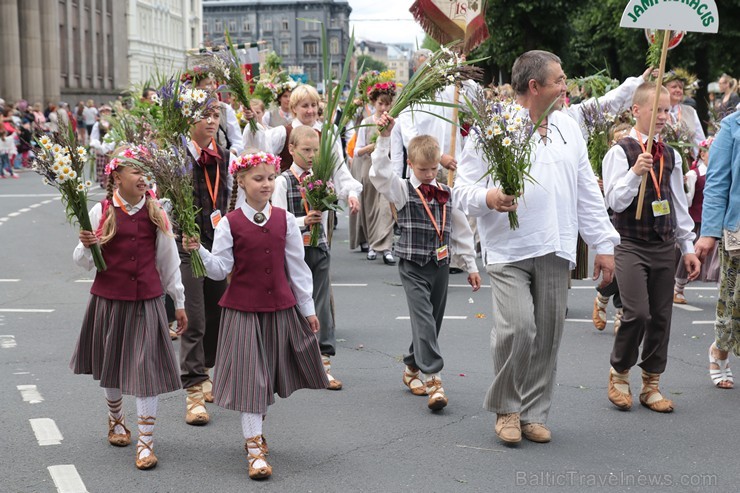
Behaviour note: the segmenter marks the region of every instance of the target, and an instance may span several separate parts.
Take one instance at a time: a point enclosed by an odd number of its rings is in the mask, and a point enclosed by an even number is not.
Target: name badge
[[[311,237],[310,228],[309,230],[303,233],[302,235],[303,239],[303,243],[304,247],[306,247],[310,246]]]
[[[220,210],[215,210],[210,216],[211,223],[213,228],[215,229],[222,218],[222,216]]]
[[[438,262],[447,259],[448,255],[448,245],[444,245],[436,249],[436,258]]]
[[[668,215],[670,214],[670,203],[666,200],[656,201],[652,202],[652,208],[654,216],[656,217]]]

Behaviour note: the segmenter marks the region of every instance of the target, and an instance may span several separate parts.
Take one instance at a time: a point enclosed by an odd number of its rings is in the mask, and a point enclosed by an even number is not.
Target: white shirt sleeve
[[[451,254],[459,255],[465,263],[465,269],[467,273],[478,273],[474,240],[474,235],[465,215],[461,210],[452,207],[450,208],[451,216],[451,233],[450,240]],[[455,194],[455,189],[452,189],[452,193]]]
[[[298,308],[305,317],[315,315],[315,309],[313,299],[313,287],[312,274],[304,259],[305,253],[302,235],[296,224],[296,218],[290,212],[286,211],[287,231],[286,235],[285,258],[287,277],[292,290],[296,298]]]
[[[395,125],[391,132],[390,158],[392,163],[392,167],[397,176],[401,178],[406,178],[404,172],[405,164],[403,158],[403,138],[401,133],[401,129],[399,125]]]
[[[358,198],[364,186],[352,176],[342,157],[338,164],[335,168],[332,177],[335,186],[337,197],[341,200],[346,200],[350,197]]]
[[[244,146],[241,129],[234,110],[230,105],[222,102],[221,104],[225,107],[226,115],[226,124],[227,136],[230,142],[232,148],[238,155],[244,150]],[[250,127],[247,124],[247,129]]]
[[[628,208],[638,193],[642,178],[632,171],[628,164],[628,161],[625,153],[621,146],[615,144],[607,153],[602,163],[602,170],[604,193],[608,207],[616,212],[620,213]]]
[[[88,271],[92,270],[94,267],[94,263],[91,250],[83,245],[80,241],[78,243],[73,253],[73,259],[75,264],[83,268]],[[89,212],[89,216],[93,232],[97,230],[102,214],[102,207],[101,203],[96,203]]]
[[[390,138],[379,136],[376,145],[375,149],[371,156],[372,164],[369,173],[369,178],[371,182],[379,192],[395,205],[397,210],[402,209],[408,201],[408,189],[403,180],[394,172],[389,155],[390,145]]]
[[[214,280],[224,280],[232,270],[234,265],[233,250],[233,240],[228,219],[224,216],[214,230],[214,241],[210,252],[201,244],[198,250],[202,258],[206,271],[208,277]]]
[[[271,113],[270,111],[266,111],[263,115],[261,123],[267,128],[271,127],[270,123],[271,121]]]
[[[687,201],[690,207],[692,205],[696,190],[696,185],[698,178],[695,170],[689,170],[686,175],[686,190]]]
[[[682,254],[694,253],[695,251],[693,242],[696,236],[693,231],[694,223],[689,214],[687,198],[683,186],[683,174],[681,164],[681,157],[678,152],[674,149],[674,163],[676,163],[671,174],[670,185],[673,202],[672,207],[675,207],[676,229],[676,241],[681,250]]]
[[[184,287],[181,280],[180,263],[180,259],[175,238],[172,235],[172,229],[170,221],[168,217],[167,222],[170,226],[167,233],[158,228],[155,242],[156,246],[156,267],[159,274],[162,285],[166,292],[173,299],[176,309],[180,309],[184,308],[185,295],[184,291]],[[161,213],[166,214],[163,209]]]
[[[456,194],[456,206],[467,215],[475,217],[482,217],[489,214],[501,214],[497,211],[489,209],[486,199],[489,187],[496,186],[487,174],[487,166],[484,155],[476,148],[476,136],[471,134],[466,143],[458,162],[455,187]]]
[[[582,128],[583,122],[583,110],[588,108],[598,107],[602,111],[617,114],[630,108],[635,91],[644,81],[641,77],[629,77],[618,87],[608,92],[603,96],[599,98],[589,98],[581,103],[572,105],[567,109],[566,113],[577,121]]]

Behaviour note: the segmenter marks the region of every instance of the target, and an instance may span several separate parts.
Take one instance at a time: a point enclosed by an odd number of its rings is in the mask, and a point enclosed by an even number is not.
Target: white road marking
[[[451,288],[467,288],[471,289],[471,286],[468,284],[449,284],[448,287]],[[491,288],[491,285],[481,285],[481,288]]]
[[[74,465],[56,465],[47,467],[57,489],[57,493],[89,493]]]
[[[13,212],[8,214],[7,213],[7,217],[15,217],[20,215],[22,213],[18,212]]]
[[[60,194],[56,193],[51,193],[47,194],[0,194],[0,198],[30,198],[51,197],[56,197]]]
[[[32,209],[28,208],[21,208],[23,209],[19,209],[18,212],[28,212]]]
[[[469,317],[465,316],[444,316],[443,319],[446,320],[465,320]],[[410,320],[410,316],[399,316],[395,318],[397,319],[395,320]]]
[[[47,418],[38,418],[34,419],[28,419],[36,436],[39,446],[56,445],[61,444],[63,437],[56,424],[53,419]]]
[[[40,207],[43,204],[39,203],[35,203],[37,204],[33,204],[28,207],[31,208],[31,209]]]
[[[73,281],[76,283],[91,283],[95,281],[92,279],[81,279]]]
[[[46,201],[42,201],[41,204],[47,204],[52,202],[54,200],[44,200]]]
[[[703,321],[699,320],[701,321],[692,321],[692,324],[695,325],[710,325],[715,324],[715,321],[713,320],[707,321]]]
[[[0,279],[0,282],[18,282],[21,280],[19,279]]]
[[[365,283],[366,284],[331,284],[332,287],[366,287],[369,285]]]
[[[30,372],[14,372],[13,375],[26,375],[30,374]]]
[[[7,217],[2,217],[1,219],[0,217],[0,222],[4,222],[9,220],[9,218]]]
[[[686,304],[674,304],[673,307],[676,308],[686,311],[693,312],[704,311],[701,308]]]
[[[0,348],[2,349],[15,348],[17,345],[15,339],[13,335],[0,335]]]
[[[36,385],[18,385],[17,388],[21,393],[24,402],[27,402],[31,404],[35,404],[43,402],[44,400],[38,390]]]
[[[13,313],[51,313],[55,311],[55,309],[0,309],[0,312]]]

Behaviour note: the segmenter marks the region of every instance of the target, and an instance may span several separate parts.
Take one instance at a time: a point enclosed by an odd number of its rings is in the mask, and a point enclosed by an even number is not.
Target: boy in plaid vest
[[[330,357],[336,354],[335,324],[331,300],[332,296],[330,278],[330,249],[326,234],[328,213],[308,209],[299,186],[304,177],[311,174],[313,159],[319,149],[319,136],[316,130],[304,124],[291,130],[288,141],[289,151],[294,160],[291,166],[276,178],[272,201],[273,205],[289,211],[295,216],[297,225],[303,234],[305,250],[305,261],[312,273],[313,281],[313,295],[317,316],[320,322],[319,343],[322,359],[329,383],[329,390],[341,390],[342,382],[331,375],[331,366]],[[339,200],[347,200],[351,214],[357,214],[360,206],[358,197],[362,190],[362,184],[355,180],[344,165],[340,164],[336,168],[332,177]],[[318,247],[309,247],[310,225],[321,224],[320,238]]]
[[[610,149],[603,161],[603,179],[606,202],[612,210],[612,222],[622,238],[615,250],[616,275],[624,311],[621,327],[615,336],[608,387],[608,399],[621,410],[629,410],[633,402],[629,384],[629,369],[637,363],[639,347],[642,342],[642,387],[640,395],[641,404],[656,412],[672,412],[674,403],[662,395],[658,387],[660,375],[665,371],[671,322],[676,243],[681,249],[690,280],[699,276],[700,263],[694,252],[693,222],[689,214],[679,153],[657,139],[669,116],[670,100],[666,89],[661,87],[652,153],[646,152],[656,88],[653,82],[645,82],[634,93],[632,111],[637,123],[630,133]],[[647,183],[640,221],[635,218],[641,180],[647,174]]]
[[[475,291],[479,290],[481,281],[476,264],[472,232],[464,214],[453,206],[452,189],[435,181],[441,156],[439,144],[434,137],[423,135],[413,138],[408,145],[408,164],[413,173],[409,179],[404,180],[394,173],[390,157],[390,136],[395,120],[386,113],[378,121],[379,138],[372,156],[372,164],[369,176],[372,183],[396,208],[401,235],[395,249],[399,262],[399,271],[409,307],[412,335],[409,354],[404,357],[405,369],[402,381],[414,395],[428,395],[428,408],[435,411],[444,408],[448,403],[439,374],[444,364],[438,341],[446,304],[449,274],[449,260],[452,253],[459,254],[464,261],[468,274],[468,281]]]

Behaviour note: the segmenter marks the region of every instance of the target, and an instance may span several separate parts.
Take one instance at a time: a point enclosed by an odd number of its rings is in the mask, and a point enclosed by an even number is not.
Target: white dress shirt
[[[604,192],[608,207],[617,212],[622,212],[629,207],[638,195],[642,179],[629,167],[626,155],[621,146],[615,144],[607,153],[602,163]],[[671,191],[670,204],[675,213],[676,223],[676,240],[683,254],[694,253],[693,241],[695,237],[693,230],[694,224],[688,212],[688,206],[686,194],[683,187],[683,179],[681,155],[673,149],[675,166],[670,176],[670,187]],[[629,136],[637,140],[637,135],[633,127]],[[656,162],[655,170],[657,179],[659,166]],[[643,144],[646,144],[647,136],[643,136]],[[648,175],[648,180],[652,179]]]
[[[535,183],[526,182],[523,194],[518,200],[519,229],[510,230],[508,214],[489,209],[486,203],[487,189],[499,186],[487,175],[488,161],[476,148],[476,138],[471,135],[466,144],[458,166],[455,189],[458,193],[461,209],[477,219],[484,261],[488,264],[510,263],[553,253],[569,261],[571,270],[575,267],[577,238],[579,233],[598,254],[613,254],[614,248],[619,242],[619,236],[609,220],[602,195],[588,159],[586,145],[577,122],[562,111],[554,111],[548,117],[548,137],[543,141],[536,132],[533,138],[537,143],[533,150],[533,160],[530,173]]]
[[[629,77],[620,85],[599,98],[590,98],[580,103],[575,104],[563,109],[564,112],[577,121],[581,129],[584,138],[588,138],[588,133],[584,123],[583,111],[592,108],[596,108],[605,113],[611,113],[617,115],[626,110],[630,109],[635,91],[641,84],[645,82],[642,77]]]
[[[90,147],[94,149],[98,155],[104,155],[116,149],[117,143],[113,142],[102,142],[100,134],[100,121],[97,121],[93,126],[91,131],[90,138]]]
[[[391,202],[399,211],[405,207],[409,199],[409,190],[405,180],[399,177],[394,171],[389,155],[391,142],[389,137],[379,136],[374,151],[371,156],[372,164],[369,173],[370,180],[377,190]],[[472,231],[464,214],[456,206],[457,190],[453,187],[447,209],[450,213],[450,253],[461,257],[465,264],[465,270],[469,273],[477,273],[478,269],[475,261],[476,255]],[[417,188],[422,184],[412,172],[410,179],[411,185]],[[437,188],[438,183],[434,179],[431,184]]]
[[[234,110],[230,105],[220,101],[220,105],[224,108],[226,115],[226,123],[225,121],[226,134],[229,140],[231,146],[229,151],[234,150],[238,156],[244,150],[244,146],[242,134],[240,126]]]
[[[287,225],[285,253],[285,262],[287,279],[296,299],[300,311],[306,317],[316,314],[312,297],[313,289],[312,273],[304,260],[305,255],[302,236],[295,223],[295,217],[286,210],[286,221]],[[233,239],[228,218],[224,216],[216,227],[213,245],[210,252],[201,244],[199,249],[208,277],[214,280],[224,280],[232,270],[234,265],[233,246]],[[255,224],[253,217],[258,212],[245,202],[238,210],[242,212],[249,221]],[[272,206],[268,203],[262,211],[268,222],[271,216]]]
[[[176,310],[184,308],[185,294],[181,280],[180,265],[180,260],[175,239],[172,233],[171,223],[168,218],[169,230],[167,234],[157,227],[155,244],[156,252],[156,268],[165,291],[174,301]],[[94,263],[91,250],[79,242],[73,253],[74,262],[88,271],[94,269]],[[137,204],[130,204],[123,200],[116,190],[116,200],[110,205],[117,208],[121,202],[125,207],[124,211],[129,215],[134,215],[146,206],[146,197],[142,198]],[[99,202],[90,210],[89,214],[93,230],[97,230],[102,216],[102,206]]]

